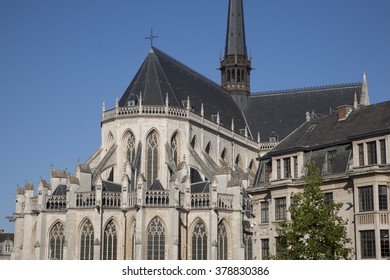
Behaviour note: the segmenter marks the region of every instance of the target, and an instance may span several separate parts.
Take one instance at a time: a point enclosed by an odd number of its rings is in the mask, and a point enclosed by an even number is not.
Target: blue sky
[[[13,232],[14,225],[4,218],[15,211],[16,185],[24,186],[25,180],[37,184],[40,178],[49,179],[50,164],[57,169],[67,169],[73,173],[78,157],[83,162],[100,146],[100,121],[102,100],[106,101],[106,109],[114,106],[116,96],[120,97],[145,58],[150,48],[150,42],[143,38],[149,35],[151,27],[159,38],[154,41],[155,46],[211,79],[219,83],[218,62],[220,51],[224,49],[228,0],[198,0],[194,1],[178,0],[65,0],[0,0],[0,92],[2,108],[0,112],[1,129],[0,146],[1,151],[0,168],[1,175],[0,216],[0,228]],[[247,46],[253,57],[252,88],[253,92],[355,82],[361,82],[363,71],[367,75],[371,104],[389,100],[390,95],[386,85],[390,78],[390,0],[244,0]]]

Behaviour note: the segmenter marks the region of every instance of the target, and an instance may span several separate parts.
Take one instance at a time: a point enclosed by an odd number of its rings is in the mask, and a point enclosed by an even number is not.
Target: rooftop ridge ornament
[[[159,37],[160,36],[154,36],[153,33],[153,29],[151,29],[151,32],[149,36],[144,38],[145,39],[146,39],[150,40],[151,48],[153,48],[153,40]]]

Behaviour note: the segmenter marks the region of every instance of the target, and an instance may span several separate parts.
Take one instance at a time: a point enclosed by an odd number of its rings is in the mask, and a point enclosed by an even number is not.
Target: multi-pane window
[[[373,187],[371,186],[368,186],[364,187],[360,187],[358,193],[359,191],[359,208],[360,212],[371,211],[375,210],[374,209],[373,192]]]
[[[298,178],[298,159],[295,155],[295,157],[293,157],[294,173],[294,178]]]
[[[363,144],[358,144],[359,161],[359,166],[364,166],[364,149]]]
[[[206,226],[204,222],[200,219],[196,222],[192,234],[192,260],[207,260],[207,235]]]
[[[385,164],[387,163],[386,158],[386,143],[384,139],[379,141],[380,145],[380,152],[381,164]]]
[[[378,190],[379,199],[378,200],[379,206],[379,210],[382,211],[387,211],[388,209],[388,203],[387,186],[385,185],[379,185]]]
[[[333,200],[333,194],[332,192],[328,192],[324,194],[324,203],[326,206],[330,206],[329,205]]]
[[[62,260],[63,258],[63,252],[65,239],[64,232],[64,228],[63,224],[58,222],[52,228],[49,235],[49,243],[50,241],[49,250],[49,258],[53,260]]]
[[[148,135],[147,140],[147,158],[146,162],[147,166],[147,183],[148,187],[150,187],[158,176],[158,169],[159,153],[158,136],[156,131],[153,131]]]
[[[266,162],[265,165],[265,182],[268,183],[269,183],[270,179],[270,177],[272,170],[272,164],[271,164],[268,162]]]
[[[80,240],[80,260],[93,260],[94,258],[94,229],[92,224],[90,220],[86,220],[83,224],[82,226]]]
[[[111,220],[106,226],[104,231],[103,250],[103,254],[102,259],[105,260],[116,260],[117,258],[117,232],[115,224],[113,220]]]
[[[268,202],[261,202],[261,223],[268,223],[269,221],[269,206]]]
[[[262,260],[267,260],[269,257],[269,239],[262,239],[261,242],[261,252],[262,254],[261,253]]]
[[[276,243],[276,258],[279,260],[284,259],[285,257],[284,253],[287,246],[286,241],[285,239],[280,237],[276,237],[275,239]]]
[[[283,159],[284,167],[284,178],[291,178],[291,165],[290,158],[285,158]]]
[[[278,160],[276,160],[277,170],[277,178],[278,180],[281,179],[281,162],[278,158]]]
[[[227,234],[226,227],[222,221],[218,226],[218,257],[217,255],[218,260],[227,260],[228,258],[228,238]]]
[[[282,220],[286,219],[286,198],[284,197],[280,198],[276,198],[275,201],[275,220]]]
[[[386,258],[390,257],[389,237],[389,230],[380,230],[380,240],[381,252],[381,256],[382,258]]]
[[[165,230],[160,219],[156,217],[150,222],[150,223],[147,229],[147,237],[148,241],[147,248],[147,259],[150,260],[164,260],[165,258]]]
[[[361,242],[361,257],[362,259],[369,258],[374,258],[376,257],[375,244],[375,231],[373,230],[365,230],[367,231],[362,231],[360,232]]]
[[[250,234],[244,233],[244,240],[245,256],[245,260],[252,260],[253,258],[253,242],[252,235]]]
[[[6,243],[5,245],[5,249],[4,249],[6,253],[12,252],[11,251],[11,244],[10,243]]]
[[[372,141],[367,143],[367,154],[368,164],[377,164],[377,152],[376,141]]]
[[[334,172],[335,161],[335,157],[336,151],[334,150],[332,151],[328,151],[327,154],[327,173],[329,174],[333,174]]]

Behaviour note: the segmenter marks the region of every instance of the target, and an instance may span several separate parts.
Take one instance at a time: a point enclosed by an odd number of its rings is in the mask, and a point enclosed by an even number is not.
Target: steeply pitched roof
[[[67,187],[66,185],[61,184],[59,185],[58,185],[52,194],[53,195],[57,195],[62,196],[66,195],[66,191]]]
[[[244,110],[245,116],[252,133],[255,135],[260,131],[261,141],[267,141],[272,132],[276,132],[280,140],[284,138],[306,121],[306,112],[313,113],[318,116],[328,115],[333,111],[337,110],[338,106],[347,104],[354,105],[354,96],[356,92],[359,102],[362,89],[362,83],[354,83],[350,84],[329,86],[308,88],[269,92],[253,94],[249,97],[248,104]]]
[[[174,59],[156,48],[152,48],[135,76],[119,101],[119,106],[127,106],[129,100],[134,99],[138,100],[142,94],[142,105],[164,105],[166,100],[166,95],[168,95],[169,105],[185,108],[187,99],[189,96],[192,110],[200,115],[202,103],[203,103],[204,117],[210,120],[213,120],[212,116],[219,114],[223,126],[230,129],[233,118],[236,132],[238,132],[246,127],[246,123],[242,113],[235,103],[230,94],[223,90],[219,85]]]
[[[14,241],[14,233],[0,233],[0,243],[2,243],[8,240],[13,241]]]
[[[335,113],[329,116],[309,121],[305,123],[267,154],[267,156],[284,153],[289,150],[304,149],[314,149],[338,143],[348,142],[352,139],[373,135],[388,133],[390,132],[390,101],[381,103],[356,109],[350,113],[348,117],[344,120],[338,120],[338,115]]]

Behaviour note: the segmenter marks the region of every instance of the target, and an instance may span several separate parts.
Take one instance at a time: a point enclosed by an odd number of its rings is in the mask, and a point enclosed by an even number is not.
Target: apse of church
[[[257,227],[263,209],[259,200],[252,197],[251,190],[263,170],[256,159],[276,147],[280,141],[305,122],[308,110],[319,113],[342,104],[354,104],[354,100],[368,101],[367,85],[359,83],[345,86],[266,93],[250,93],[251,59],[247,53],[245,37],[243,0],[229,0],[225,55],[220,59],[221,85],[215,83],[152,45],[142,64],[121,97],[116,99],[115,107],[106,109],[103,102],[101,124],[101,146],[84,162],[78,162],[74,171],[51,169],[50,180],[41,179],[35,193],[34,185],[26,183],[25,187],[17,189],[13,259],[108,260],[191,260],[260,259],[266,245],[263,232]],[[291,98],[301,99],[294,113],[283,107]],[[285,114],[278,119],[272,114],[277,108]]]

